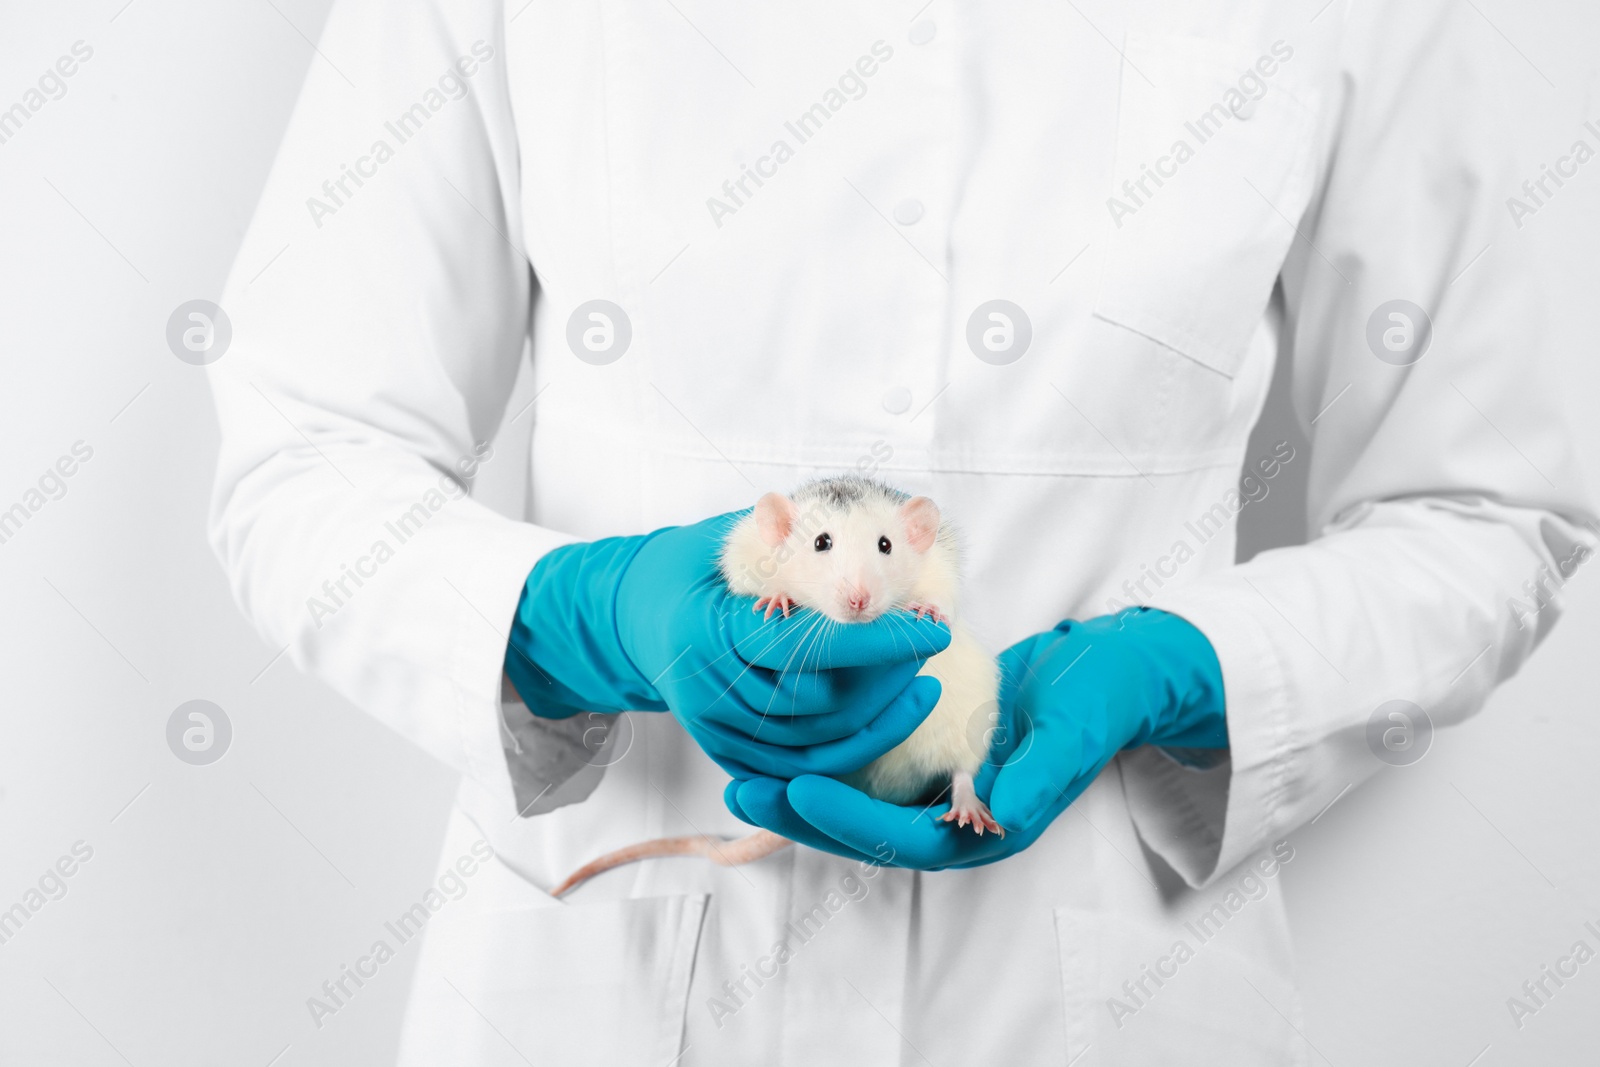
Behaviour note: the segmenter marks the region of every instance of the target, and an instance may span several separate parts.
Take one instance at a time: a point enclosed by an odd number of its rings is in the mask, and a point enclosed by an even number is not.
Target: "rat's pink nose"
[[[852,611],[858,613],[864,612],[870,603],[870,594],[863,588],[857,587],[847,595],[847,604]]]

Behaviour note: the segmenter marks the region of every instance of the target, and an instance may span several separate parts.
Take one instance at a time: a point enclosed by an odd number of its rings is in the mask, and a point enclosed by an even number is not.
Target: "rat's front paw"
[[[906,604],[905,610],[914,614],[919,620],[925,616],[936,622],[947,622],[948,618],[937,605],[918,603]]]
[[[775,611],[780,611],[783,616],[787,618],[794,602],[787,594],[782,593],[771,596],[765,596],[758,599],[754,606],[754,610],[758,612],[765,608],[764,619],[770,619]]]

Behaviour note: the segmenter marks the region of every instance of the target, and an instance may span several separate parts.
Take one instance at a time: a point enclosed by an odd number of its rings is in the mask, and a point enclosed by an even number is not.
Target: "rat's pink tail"
[[[629,846],[604,855],[580,868],[552,891],[552,896],[559,897],[596,875],[622,865],[649,858],[677,856],[700,856],[722,866],[742,865],[761,858],[791,844],[789,840],[764,829],[741,838],[729,840],[697,835],[658,839]]]

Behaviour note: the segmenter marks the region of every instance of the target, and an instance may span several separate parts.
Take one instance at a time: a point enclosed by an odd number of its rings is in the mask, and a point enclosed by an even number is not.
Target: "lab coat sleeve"
[[[1515,672],[1556,619],[1562,586],[1592,550],[1594,518],[1568,446],[1560,394],[1541,369],[1541,287],[1519,255],[1519,238],[1504,201],[1521,187],[1494,129],[1498,40],[1467,6],[1440,4],[1430,18],[1394,5],[1348,5],[1342,77],[1322,180],[1281,274],[1294,406],[1311,442],[1308,475],[1309,544],[1266,552],[1151,601],[1190,620],[1210,638],[1222,665],[1231,748],[1228,759],[1211,769],[1188,766],[1151,747],[1120,757],[1124,786],[1141,838],[1191,885],[1200,886],[1300,826],[1383,766],[1369,741],[1369,721],[1388,700],[1410,701],[1440,728],[1476,713],[1494,686]],[[1374,357],[1366,327],[1376,308],[1399,297],[1421,305],[1433,319],[1432,345],[1414,366],[1395,366]]]
[[[222,435],[209,532],[240,604],[270,645],[432,754],[523,810],[532,798],[586,767],[581,735],[591,722],[528,724],[526,708],[501,702],[501,672],[509,626],[524,579],[542,554],[567,540],[558,533],[502,517],[470,498],[465,489],[484,464],[510,462],[489,444],[503,417],[525,344],[532,287],[518,203],[519,159],[509,102],[501,3],[356,0],[335,5],[311,59],[308,77],[221,302],[233,326],[231,344],[209,370]]]

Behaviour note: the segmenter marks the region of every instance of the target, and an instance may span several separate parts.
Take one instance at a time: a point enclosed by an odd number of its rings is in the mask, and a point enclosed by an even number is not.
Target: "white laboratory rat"
[[[951,645],[928,660],[919,673],[940,680],[941,696],[927,717],[905,741],[860,770],[839,776],[840,780],[876,798],[899,805],[932,800],[948,787],[952,803],[944,821],[1004,834],[974,790],[974,776],[987,756],[987,740],[998,691],[997,664],[957,621],[958,555],[955,535],[932,500],[903,493],[857,475],[806,482],[790,497],[770,492],[728,533],[719,564],[732,593],[756,597],[755,610],[771,615],[809,608],[825,618],[817,627],[815,641],[825,641],[833,624],[867,623],[894,611],[935,618],[950,625]],[[750,862],[792,843],[766,830],[731,841],[696,835],[645,842],[612,852],[582,867],[552,892],[557,897],[597,874],[623,864],[651,857],[699,855],[725,866]]]

